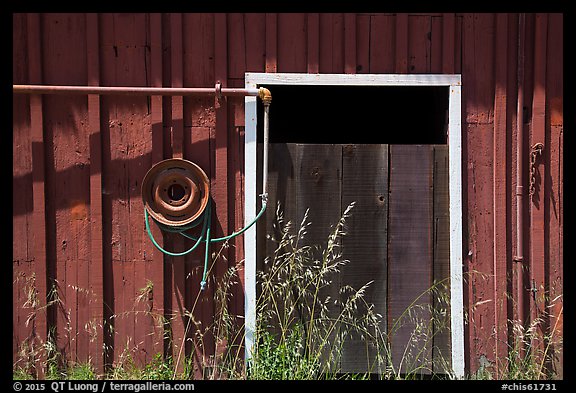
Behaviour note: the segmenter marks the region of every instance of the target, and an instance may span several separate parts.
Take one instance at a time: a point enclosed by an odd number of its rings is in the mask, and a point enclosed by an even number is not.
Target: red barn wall
[[[244,72],[361,73],[439,73],[462,74],[462,94],[465,290],[467,372],[474,372],[487,363],[503,365],[512,331],[508,320],[517,319],[519,301],[527,315],[544,317],[543,333],[562,335],[563,122],[562,81],[563,17],[559,14],[527,14],[524,105],[526,181],[528,185],[529,148],[539,141],[544,144],[543,156],[537,161],[538,179],[535,196],[524,204],[524,265],[531,268],[519,289],[517,277],[523,265],[513,261],[515,250],[516,129],[518,14],[329,14],[13,14],[13,84],[197,87],[213,87],[218,80],[226,87],[244,87]],[[216,206],[217,237],[240,227],[243,222],[243,158],[244,104],[242,98],[229,98],[218,106],[212,98],[101,96],[33,96],[13,94],[13,362],[23,362],[22,347],[33,353],[51,332],[56,332],[56,344],[68,360],[91,361],[98,369],[129,354],[139,362],[149,361],[156,353],[193,355],[202,353],[184,338],[193,336],[186,309],[206,328],[216,313],[213,282],[204,294],[198,294],[203,251],[179,258],[165,257],[147,240],[139,187],[144,174],[156,162],[172,156],[187,158],[203,166],[209,177]],[[213,269],[214,277],[219,277],[243,258],[243,240],[237,237],[227,249],[212,248],[223,253]],[[231,307],[237,315],[243,312],[243,281],[241,269],[239,283],[232,288]],[[220,351],[223,344],[207,338],[203,346],[206,356]],[[186,246],[180,239],[165,238],[165,245],[178,250]],[[167,318],[171,340],[167,340],[159,316]]]

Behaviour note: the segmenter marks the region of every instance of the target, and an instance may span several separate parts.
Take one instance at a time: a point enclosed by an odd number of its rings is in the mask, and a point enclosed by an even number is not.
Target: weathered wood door
[[[395,370],[443,373],[450,363],[449,340],[448,293],[439,290],[444,287],[448,289],[449,263],[448,164],[447,145],[327,144],[305,144],[275,143],[270,145],[269,182],[269,207],[266,218],[266,229],[261,225],[259,231],[259,260],[273,252],[276,246],[270,239],[265,240],[265,233],[271,234],[275,217],[275,205],[279,201],[286,220],[298,225],[308,208],[310,224],[306,238],[307,244],[325,246],[328,236],[349,204],[356,202],[346,223],[346,234],[341,241],[343,258],[349,261],[332,280],[329,295],[333,297],[341,296],[339,289],[349,284],[355,290],[372,281],[365,294],[365,300],[374,305],[374,311],[382,316],[380,327],[390,342],[390,353],[381,353],[384,359],[391,360]],[[352,335],[343,346],[337,370],[344,372],[377,372],[375,347],[362,341],[360,335]],[[444,286],[433,283],[443,281]]]

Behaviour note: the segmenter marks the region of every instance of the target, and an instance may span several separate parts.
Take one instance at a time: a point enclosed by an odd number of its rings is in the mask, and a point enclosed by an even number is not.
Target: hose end
[[[267,192],[260,195],[261,196],[261,200],[263,205],[267,205],[268,201],[268,194]]]
[[[205,290],[206,286],[206,281],[202,280],[204,281],[201,281],[200,286],[200,290],[203,291]]]
[[[270,104],[272,100],[272,96],[270,90],[266,88],[262,87],[259,88],[258,96],[262,101],[265,105],[270,105]]]

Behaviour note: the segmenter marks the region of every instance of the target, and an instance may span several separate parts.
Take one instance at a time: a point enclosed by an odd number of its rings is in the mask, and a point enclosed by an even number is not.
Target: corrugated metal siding
[[[473,373],[485,359],[495,364],[506,356],[510,325],[505,322],[516,317],[518,263],[513,262],[515,230],[517,21],[517,14],[13,14],[13,83],[212,87],[218,79],[227,87],[244,86],[244,72],[373,73],[462,73],[463,127],[465,271],[471,273],[464,289],[469,322],[466,326],[466,368]],[[201,256],[198,252],[183,258],[163,257],[146,238],[138,186],[151,164],[175,154],[201,164],[211,179],[219,234],[227,233],[243,223],[243,100],[230,98],[216,109],[212,98],[37,96],[13,95],[13,360],[17,361],[22,345],[38,346],[55,327],[58,346],[70,360],[91,360],[99,369],[129,352],[139,361],[147,361],[158,351],[178,356],[185,335],[192,337],[184,310],[191,309],[198,295]],[[523,290],[526,313],[535,316],[563,291],[563,205],[562,14],[527,14],[526,33],[525,118],[527,130],[523,148],[527,157],[533,143],[544,142],[544,158],[538,162],[540,180],[534,200],[525,204],[525,263],[532,268],[536,293],[536,303],[529,290]],[[213,284],[193,313],[205,327],[214,318]],[[215,273],[218,277],[243,256],[243,243],[239,238],[225,252],[227,262],[218,262]],[[243,311],[242,281],[232,297],[236,313]],[[554,317],[546,318],[546,333],[563,328]],[[170,322],[170,342],[156,316],[165,316]],[[61,302],[45,305],[54,283]],[[221,350],[220,343],[205,342],[207,356]],[[144,288],[153,288],[153,293],[141,302],[135,300]],[[550,307],[554,316],[560,315],[562,299]],[[31,295],[30,288],[36,288],[38,304],[30,305]],[[165,239],[169,247],[183,247],[178,240]],[[185,354],[201,351],[188,344]]]

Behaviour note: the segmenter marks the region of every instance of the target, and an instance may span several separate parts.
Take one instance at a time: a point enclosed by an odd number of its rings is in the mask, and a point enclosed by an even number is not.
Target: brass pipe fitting
[[[270,90],[266,88],[262,87],[260,87],[258,92],[258,96],[262,101],[265,105],[270,105],[270,104],[272,100],[272,96]]]

